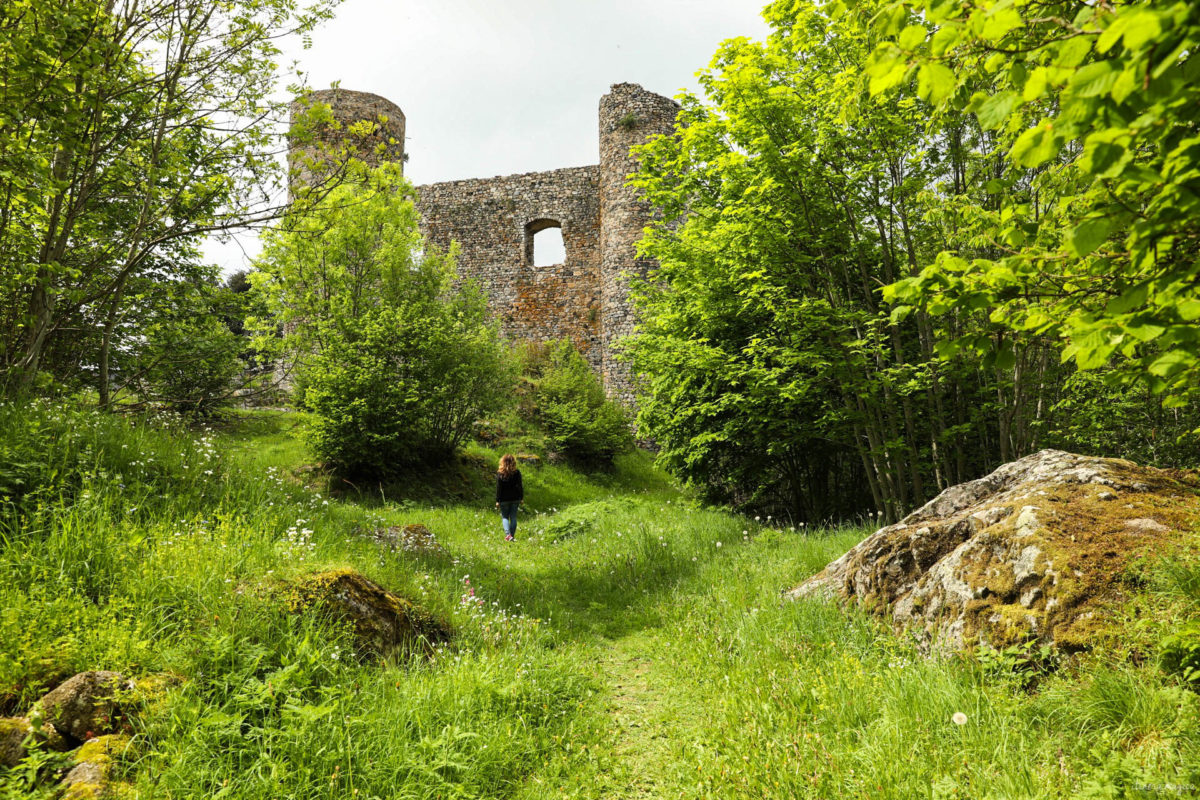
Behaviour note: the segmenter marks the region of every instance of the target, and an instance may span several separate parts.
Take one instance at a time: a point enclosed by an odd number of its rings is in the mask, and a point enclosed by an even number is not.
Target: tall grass
[[[911,641],[862,614],[820,601],[784,602],[779,595],[862,538],[864,529],[789,530],[699,506],[655,470],[644,452],[620,458],[616,470],[587,476],[557,465],[524,467],[528,500],[515,543],[504,542],[490,496],[490,474],[500,450],[473,445],[458,466],[421,486],[345,487],[335,497],[306,466],[299,414],[256,414],[214,431],[190,431],[172,420],[130,420],[42,405],[24,412],[0,407],[0,472],[23,476],[0,520],[0,713],[22,713],[44,689],[74,671],[108,667],[136,676],[168,673],[174,687],[142,712],[124,774],[144,797],[606,798],[631,796],[718,798],[1155,796],[1152,786],[1200,785],[1200,703],[1150,659],[1094,652],[1031,680],[974,656],[922,655]],[[344,630],[323,619],[289,613],[278,589],[299,574],[349,566],[451,620],[459,636],[431,657],[360,662]],[[1141,638],[1147,640],[1195,608],[1191,567],[1155,565]],[[412,523],[429,525],[445,551],[410,554],[381,545],[369,534],[376,528]],[[16,774],[0,777],[0,796],[16,791]],[[428,487],[453,488],[454,501]],[[618,720],[645,713],[636,727]]]

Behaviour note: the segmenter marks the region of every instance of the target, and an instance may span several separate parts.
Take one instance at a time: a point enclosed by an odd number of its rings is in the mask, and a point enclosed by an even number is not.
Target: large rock
[[[133,797],[132,787],[126,783],[113,780],[117,763],[128,756],[131,745],[130,737],[121,735],[106,735],[89,740],[75,752],[72,767],[59,785],[63,790],[61,800],[95,800],[102,797]]]
[[[63,751],[71,748],[51,723],[42,721],[36,727],[31,720],[23,718],[0,718],[0,768],[16,766],[26,755],[26,740],[32,732],[36,741],[50,750]]]
[[[25,757],[24,741],[33,730],[28,720],[17,718],[0,718],[0,768],[10,768],[15,766]]]
[[[289,589],[289,601],[296,612],[320,608],[352,626],[360,650],[363,654],[386,655],[398,651],[430,651],[434,645],[449,640],[449,627],[419,607],[352,570],[336,570],[306,576]]]
[[[1111,621],[1111,611],[1127,596],[1129,567],[1135,558],[1167,551],[1200,517],[1200,480],[1195,475],[1140,467],[1128,461],[1081,456],[1047,449],[1001,467],[984,478],[952,487],[896,524],[879,530],[785,596],[825,595],[855,601],[937,646],[959,648],[985,641],[997,647],[1034,639],[1072,649],[1085,648]]]
[[[44,696],[38,703],[43,719],[53,725],[56,730],[64,736],[77,742],[115,731],[120,717],[122,699],[134,689],[133,683],[123,678],[119,673],[108,671],[91,671],[77,674]]]

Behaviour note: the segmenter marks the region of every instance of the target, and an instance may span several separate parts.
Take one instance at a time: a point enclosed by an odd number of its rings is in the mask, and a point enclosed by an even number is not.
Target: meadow
[[[473,443],[451,467],[372,487],[335,482],[311,466],[302,413],[241,412],[197,429],[170,417],[123,417],[41,402],[0,406],[0,715],[21,714],[53,683],[83,669],[113,669],[134,677],[161,675],[170,688],[139,714],[119,775],[142,797],[313,798],[953,798],[1164,797],[1200,793],[1200,697],[1157,666],[1157,643],[1200,612],[1200,566],[1186,555],[1140,566],[1146,590],[1130,605],[1123,638],[1070,658],[1029,650],[931,655],[863,613],[821,601],[783,602],[780,595],[870,533],[870,526],[809,529],[705,507],[656,468],[645,451],[621,456],[612,471],[591,473],[560,464],[524,465],[527,503],[515,543],[505,543],[491,501],[491,472],[503,446]],[[432,654],[375,661],[357,659],[347,631],[317,615],[294,615],[280,596],[294,578],[332,568],[352,568],[451,622],[457,636]],[[21,767],[0,774],[0,797],[53,797],[63,755],[35,750]],[[372,531],[413,522],[429,526],[444,550],[418,553],[378,542]]]

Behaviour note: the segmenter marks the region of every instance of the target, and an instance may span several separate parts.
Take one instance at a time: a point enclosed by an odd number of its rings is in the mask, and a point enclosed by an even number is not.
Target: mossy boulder
[[[122,706],[134,688],[133,684],[118,673],[109,671],[90,671],[75,675],[44,696],[37,704],[37,712],[60,733],[70,741],[81,742],[116,730],[122,715]]]
[[[105,735],[89,740],[75,752],[73,759],[74,765],[60,784],[64,791],[61,800],[95,800],[99,798],[122,798],[135,796],[131,785],[114,779],[115,769],[119,761],[128,755],[131,745],[130,737],[122,735]]]
[[[416,554],[431,554],[444,555],[446,551],[427,526],[418,523],[401,526],[391,526],[375,529],[372,534],[376,541],[393,552],[404,552]]]
[[[1081,456],[1047,449],[1004,466],[984,478],[952,487],[896,524],[881,529],[785,596],[825,595],[856,602],[905,629],[915,631],[926,643],[945,648],[963,648],[982,642],[998,647],[1034,640],[1073,650],[1086,648],[1103,636],[1116,633],[1114,612],[1131,592],[1131,566],[1140,558],[1170,552],[1200,521],[1200,481],[1195,474],[1144,468],[1123,460]]]
[[[382,656],[406,652],[430,652],[435,645],[449,640],[451,631],[448,625],[420,607],[352,570],[344,569],[311,574],[292,584],[286,592],[291,610],[305,613],[314,611],[327,613],[351,626],[360,652],[363,656]]]
[[[15,718],[0,718],[0,768],[10,768],[16,766],[25,756],[24,742],[32,731],[32,727],[27,719]]]

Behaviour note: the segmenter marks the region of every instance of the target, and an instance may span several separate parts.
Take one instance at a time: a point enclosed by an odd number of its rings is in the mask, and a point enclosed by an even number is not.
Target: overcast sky
[[[334,19],[315,32],[311,49],[292,52],[313,88],[326,88],[337,80],[344,88],[382,94],[406,113],[408,161],[405,174],[417,184],[598,164],[597,106],[612,83],[634,82],[662,95],[675,96],[681,89],[698,90],[695,73],[708,64],[721,40],[741,36],[762,39],[768,31],[759,14],[766,0],[345,0]],[[242,237],[240,244],[211,245],[206,252],[227,273],[247,265],[244,253],[258,250],[253,237]]]

